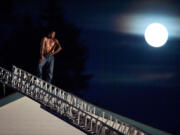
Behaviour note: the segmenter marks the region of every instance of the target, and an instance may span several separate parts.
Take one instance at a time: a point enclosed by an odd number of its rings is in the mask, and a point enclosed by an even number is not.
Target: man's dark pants
[[[51,83],[52,78],[53,76],[54,62],[54,56],[52,55],[45,55],[43,60],[39,62],[38,71],[38,77],[42,79],[42,71],[43,67],[47,64],[47,70],[46,81],[50,83]]]

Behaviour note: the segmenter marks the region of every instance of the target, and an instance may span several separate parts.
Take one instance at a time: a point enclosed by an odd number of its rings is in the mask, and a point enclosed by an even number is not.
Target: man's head
[[[56,35],[55,31],[51,31],[48,36],[50,38],[54,39],[55,37],[55,33]]]

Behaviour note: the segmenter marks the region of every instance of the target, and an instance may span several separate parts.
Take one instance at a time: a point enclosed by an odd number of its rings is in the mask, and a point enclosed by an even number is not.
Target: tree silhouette
[[[54,84],[66,90],[70,90],[71,91],[81,89],[88,89],[88,82],[91,77],[91,75],[84,74],[85,68],[85,63],[87,59],[87,49],[78,39],[81,30],[77,28],[73,25],[68,22],[64,19],[63,13],[58,0],[48,0],[47,8],[43,10],[43,15],[40,19],[38,24],[34,25],[30,16],[26,14],[23,18],[22,23],[22,27],[12,33],[8,40],[4,45],[0,46],[0,51],[1,55],[0,60],[2,65],[10,70],[13,64],[18,66],[34,74],[37,74],[37,68],[40,56],[40,42],[43,37],[48,35],[48,32],[54,30],[56,31],[57,38],[61,44],[63,49],[60,53],[55,55],[55,65],[53,81]]]
[[[1,52],[3,65],[7,67],[9,69],[13,66],[11,65],[16,65],[24,68],[27,69],[32,72],[32,69],[30,68],[34,67],[29,65],[34,65],[35,61],[37,61],[37,56],[38,54],[36,50],[39,46],[35,43],[37,39],[37,36],[30,17],[26,15],[23,18],[22,23],[22,27],[17,30],[15,30],[9,38],[7,42],[3,45],[2,46]]]
[[[13,23],[12,19],[13,20],[15,20],[15,18],[13,15],[12,17],[13,7],[14,9],[13,4],[13,0],[9,0],[1,2],[0,7],[0,15],[2,19],[1,18],[0,24],[8,24],[9,25]]]

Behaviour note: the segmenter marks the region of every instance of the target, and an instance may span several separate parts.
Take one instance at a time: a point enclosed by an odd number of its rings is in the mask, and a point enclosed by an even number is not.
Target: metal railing
[[[91,134],[104,135],[116,135],[120,134],[129,135],[169,135],[169,134],[154,128],[145,125],[129,119],[119,115],[106,110],[96,106],[83,100],[76,96],[57,87],[31,74],[15,66],[13,66],[12,72],[9,71],[0,67],[0,82],[12,87],[27,96],[42,104],[47,107],[56,112],[60,115],[68,118],[72,123],[76,125],[83,130]]]

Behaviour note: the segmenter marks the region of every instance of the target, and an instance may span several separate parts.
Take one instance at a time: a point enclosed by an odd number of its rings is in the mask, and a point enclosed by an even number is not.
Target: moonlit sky
[[[179,37],[179,30],[180,32],[179,23],[180,19],[179,18],[179,10],[178,12],[179,5],[173,1],[171,0],[150,0],[152,1],[137,0],[133,1],[133,0],[128,1],[122,0],[124,1],[113,0],[111,1],[80,1],[81,5],[80,3],[76,1],[72,1],[70,5],[69,2],[64,1],[63,4],[64,4],[66,8],[64,8],[71,21],[75,23],[80,27],[83,27],[91,29],[95,29],[115,31],[123,33],[136,34],[144,34],[144,30],[150,23],[157,22],[164,24],[168,29],[169,32],[171,36]]]
[[[145,1],[141,0],[121,1],[114,0],[110,1],[62,1],[67,19],[75,24],[82,29],[81,40],[88,45],[90,52],[90,57],[88,63],[89,70],[92,72],[98,71],[98,73],[94,79],[99,78],[99,81],[105,81],[110,82],[115,80],[124,83],[131,83],[135,84],[143,82],[147,84],[159,80],[161,82],[156,85],[179,85],[179,82],[164,83],[164,81],[175,79],[177,77],[176,72],[176,66],[179,65],[178,59],[179,53],[176,49],[178,47],[177,43],[180,37],[180,27],[178,27],[180,23],[179,14],[179,5],[177,1],[172,1],[168,0],[164,1],[160,0]],[[168,29],[169,35],[169,40],[165,47],[161,48],[158,50],[148,47],[143,38],[146,27],[150,24],[156,22],[163,24]]]

